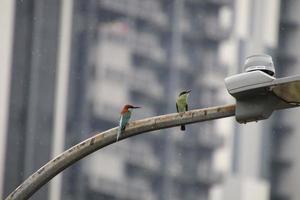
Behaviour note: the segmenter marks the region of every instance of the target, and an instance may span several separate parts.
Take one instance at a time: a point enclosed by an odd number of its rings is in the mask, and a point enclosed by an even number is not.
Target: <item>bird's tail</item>
[[[181,130],[184,131],[185,131],[185,125],[181,125]]]

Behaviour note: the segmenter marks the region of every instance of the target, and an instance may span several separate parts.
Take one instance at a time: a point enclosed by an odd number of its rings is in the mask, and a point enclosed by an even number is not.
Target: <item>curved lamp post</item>
[[[29,177],[5,199],[8,200],[22,200],[30,198],[35,192],[55,176],[66,168],[88,155],[97,150],[116,142],[117,128],[113,128],[106,131],[99,133],[76,145],[67,150],[52,160],[50,161]],[[226,105],[222,106],[188,111],[189,112],[164,115],[153,117],[131,122],[126,128],[125,132],[121,135],[120,140],[140,134],[152,131],[178,126],[182,124],[188,124],[222,118],[232,116],[235,114],[235,105]]]

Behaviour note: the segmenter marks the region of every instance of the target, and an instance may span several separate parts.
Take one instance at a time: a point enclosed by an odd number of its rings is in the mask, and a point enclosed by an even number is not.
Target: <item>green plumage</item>
[[[177,112],[184,112],[188,111],[188,104],[187,100],[189,93],[185,93],[180,95],[179,96],[176,101],[176,106]],[[181,125],[181,130],[184,131],[185,129],[185,125]]]
[[[188,105],[187,100],[188,94],[184,94],[180,96],[177,98],[176,104],[177,108],[177,112],[184,112],[188,110]]]

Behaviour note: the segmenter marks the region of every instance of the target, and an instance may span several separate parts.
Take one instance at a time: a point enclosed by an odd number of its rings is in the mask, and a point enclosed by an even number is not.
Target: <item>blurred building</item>
[[[224,199],[255,199],[290,200],[299,199],[298,181],[299,179],[299,159],[297,154],[299,145],[298,123],[299,115],[299,109],[291,109],[293,110],[275,112],[271,118],[263,122],[256,123],[250,123],[249,125],[237,126],[234,135],[233,143],[232,168],[232,175],[226,179]],[[236,2],[236,8],[240,8],[235,12],[236,23],[237,27],[235,31],[234,46],[235,51],[240,53],[233,53],[238,56],[236,65],[232,62],[233,66],[238,66],[238,69],[232,69],[232,74],[244,71],[242,67],[246,56],[258,53],[266,53],[272,55],[275,63],[276,73],[276,77],[291,76],[289,75],[299,74],[298,43],[300,38],[299,31],[299,12],[300,6],[299,1],[249,1],[245,0]]]
[[[45,0],[37,1],[36,0],[21,1],[1,2],[5,10],[4,15],[7,20],[3,25],[4,33],[11,33],[3,38],[6,48],[0,55],[5,55],[6,62],[0,70],[4,69],[1,80],[6,89],[0,91],[4,99],[1,103],[1,107],[5,117],[1,122],[1,141],[3,140],[1,147],[1,198],[5,197],[28,177],[56,155],[82,139],[82,133],[85,129],[86,119],[85,89],[86,78],[84,80],[86,67],[80,64],[84,62],[83,58],[77,55],[77,51],[72,52],[70,57],[69,52],[71,39],[69,30],[72,24],[70,13],[65,12],[68,7],[73,10],[72,4],[59,1]],[[48,184],[36,193],[31,199],[48,199],[51,193]],[[80,165],[76,165],[68,170],[68,175],[77,170],[76,176],[72,176],[74,181],[78,181],[81,177],[77,171]],[[76,56],[78,62],[70,67],[69,61],[71,56]],[[60,193],[60,180],[53,189],[54,193]],[[79,189],[75,187],[76,194],[81,194]],[[67,140],[64,144],[65,132],[73,134],[66,134]],[[85,40],[81,40],[77,43],[82,44]],[[70,16],[66,21],[66,15]],[[76,42],[71,46],[77,46]],[[6,55],[3,52],[11,52]],[[51,199],[57,199],[55,195]]]
[[[0,119],[1,137],[7,144],[0,149],[4,159],[1,163],[2,172],[2,196],[6,196],[26,178],[53,157],[63,150],[90,136],[93,131],[101,131],[117,125],[120,110],[123,104],[130,102],[144,108],[134,113],[134,119],[157,115],[175,111],[175,98],[182,89],[192,89],[190,101],[190,109],[218,105],[223,102],[223,80],[228,68],[219,61],[219,45],[230,36],[231,23],[227,28],[222,27],[220,11],[225,7],[230,10],[233,5],[233,0],[172,0],[153,1],[127,0],[81,0],[67,1],[51,0],[29,0],[27,1],[15,1],[15,5],[9,5],[12,10],[7,16],[14,17],[14,21],[10,21],[14,34],[10,46],[12,50],[12,64],[6,63],[5,74],[11,74],[10,78],[2,79],[9,87],[4,100],[0,102],[1,108],[7,107],[7,113]],[[43,187],[32,199],[195,199],[208,199],[211,186],[221,181],[221,176],[212,166],[213,153],[224,143],[218,134],[223,130],[216,128],[214,121],[201,124],[189,125],[185,134],[177,128],[139,136],[118,143],[96,153],[66,170],[62,178],[56,179],[54,183]]]
[[[299,108],[278,112],[274,115],[271,135],[272,147],[272,151],[270,163],[271,200],[295,200],[300,198],[299,184],[300,172],[300,161],[298,153],[299,151],[299,143],[300,139],[299,132]],[[281,77],[295,75],[300,73],[299,47],[300,37],[300,1],[280,1],[281,5],[280,10],[280,15],[278,33],[278,48],[276,54],[276,69],[277,77]]]
[[[7,130],[8,112],[8,106],[10,89],[10,77],[12,56],[13,32],[13,24],[12,22],[14,18],[14,2],[9,0],[4,0],[0,2],[0,6],[2,14],[0,20],[0,30],[1,28],[0,37],[0,58],[1,56],[0,63],[0,111],[0,170],[0,197],[2,197],[4,187],[5,183],[3,178],[4,174],[5,166],[4,168],[5,163],[5,159],[1,159],[5,157],[6,147]]]
[[[5,155],[0,159],[4,158],[4,170],[1,178],[4,184],[2,189],[4,197],[8,194],[26,178],[51,158],[51,147],[52,143],[55,93],[56,67],[58,43],[59,5],[59,1],[15,1],[12,15],[14,19],[7,23],[13,27],[11,49],[10,83],[8,88],[9,92],[7,98],[8,100],[5,106],[7,109],[7,124],[5,140]],[[47,187],[43,187],[32,199],[47,199]]]
[[[231,167],[225,180],[224,187],[224,193],[221,199],[244,200],[252,199],[263,200],[269,199],[270,195],[270,186],[269,177],[270,169],[271,139],[271,135],[270,131],[272,124],[272,119],[262,121],[249,123],[241,125],[234,122],[234,128],[232,142]],[[234,33],[230,43],[229,53],[225,52],[234,56],[229,56],[228,61],[232,67],[230,71],[230,75],[244,72],[244,63],[247,56],[264,53],[275,56],[277,45],[277,36],[280,2],[271,0],[243,0],[241,1],[236,1],[234,14],[235,24]]]
[[[192,89],[191,102],[191,108],[219,105],[222,101],[220,95],[227,68],[219,62],[218,48],[221,42],[229,37],[230,29],[221,28],[219,10],[224,6],[231,8],[233,1],[141,1],[129,0],[125,1],[103,0],[94,4],[94,14],[97,26],[90,46],[92,54],[90,64],[93,68],[90,95],[92,106],[92,129],[101,130],[117,125],[118,115],[123,104],[130,102],[144,107],[134,113],[134,118],[141,118],[175,111],[175,99],[181,89]],[[210,187],[221,180],[220,174],[213,170],[212,161],[214,150],[222,145],[222,140],[218,135],[218,131],[213,122],[188,126],[184,135],[177,128],[155,134],[142,135],[109,147],[92,155],[84,165],[84,174],[88,183],[86,195],[89,199],[163,199],[208,199]]]

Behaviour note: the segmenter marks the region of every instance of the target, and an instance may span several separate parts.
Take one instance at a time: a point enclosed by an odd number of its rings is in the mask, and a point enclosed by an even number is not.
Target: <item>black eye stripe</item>
[[[182,92],[178,95],[180,96],[188,93],[185,91],[183,92]]]

